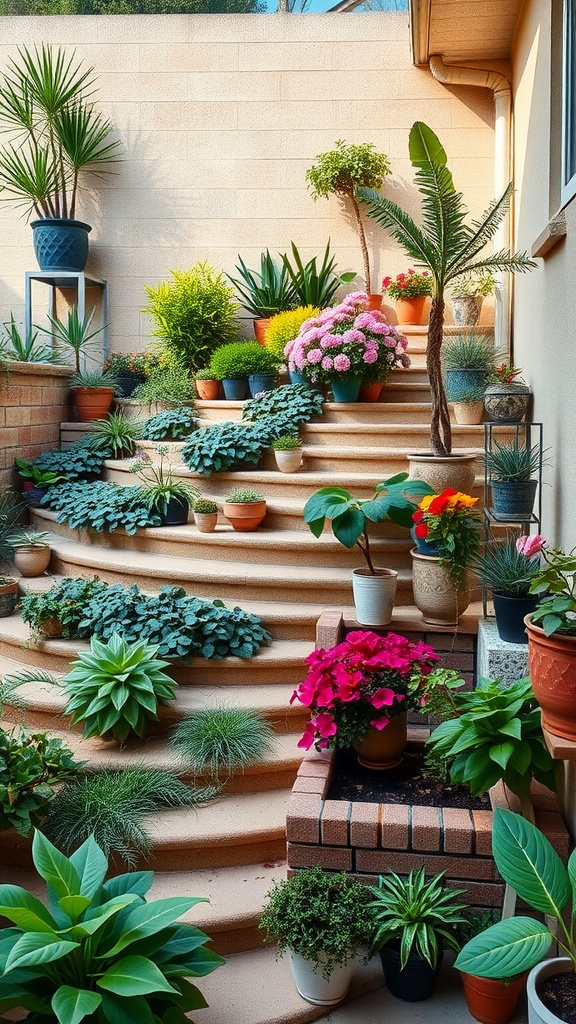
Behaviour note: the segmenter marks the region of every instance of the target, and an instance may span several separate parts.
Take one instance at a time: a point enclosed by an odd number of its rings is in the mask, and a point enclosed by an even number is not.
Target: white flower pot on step
[[[353,970],[353,959],[343,966],[335,968],[327,981],[322,975],[321,965],[316,972],[312,969],[317,965],[290,950],[290,965],[296,988],[304,1000],[316,1005],[329,1006],[338,1004],[344,999],[350,986]]]
[[[360,624],[368,626],[386,625],[391,621],[398,576],[396,571],[388,569],[376,568],[374,575],[364,568],[352,570],[353,593],[357,620]]]
[[[546,960],[538,964],[529,972],[527,982],[528,1018],[529,1024],[563,1024],[562,1020],[545,1006],[538,994],[538,987],[551,975],[571,972],[575,969],[571,960],[565,956]]]
[[[278,469],[284,473],[291,473],[295,472],[299,469],[302,462],[302,448],[283,450],[275,451],[275,458]]]

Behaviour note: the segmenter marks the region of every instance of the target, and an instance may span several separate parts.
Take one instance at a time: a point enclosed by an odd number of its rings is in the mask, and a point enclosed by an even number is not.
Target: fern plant
[[[106,770],[96,773],[87,774],[64,785],[51,803],[48,815],[43,827],[46,834],[62,851],[69,854],[92,835],[105,854],[116,853],[130,867],[135,866],[138,857],[146,857],[150,852],[152,844],[143,822],[146,816],[166,807],[193,806],[211,799],[218,791],[215,787],[191,788],[185,785],[174,771],[137,765],[131,765],[121,771]]]
[[[536,266],[524,253],[502,250],[491,254],[485,251],[508,212],[513,190],[511,182],[500,198],[493,202],[477,221],[466,224],[467,209],[448,169],[446,153],[434,132],[424,122],[416,122],[410,131],[409,152],[422,202],[422,221],[418,223],[394,201],[379,195],[371,188],[358,188],[358,197],[369,205],[368,214],[387,230],[417,264],[429,269],[434,284],[427,339],[427,368],[432,391],[431,446],[434,455],[445,456],[451,453],[451,432],[449,412],[442,378],[441,363],[446,288],[464,275],[485,270],[489,272],[524,272]]]
[[[177,685],[162,669],[169,663],[156,657],[158,647],[143,640],[131,643],[115,633],[107,645],[93,637],[89,652],[80,652],[62,683],[67,700],[66,713],[71,715],[71,725],[82,723],[85,737],[99,736],[103,737],[112,736],[122,744],[132,732],[142,739],[146,734],[148,720],[158,720],[157,706],[174,699]]]
[[[171,738],[171,743],[178,753],[184,766],[195,775],[206,773],[216,782],[223,776],[229,776],[260,759],[272,749],[274,732],[271,727],[257,711],[244,708],[219,705],[196,710],[174,728]]]

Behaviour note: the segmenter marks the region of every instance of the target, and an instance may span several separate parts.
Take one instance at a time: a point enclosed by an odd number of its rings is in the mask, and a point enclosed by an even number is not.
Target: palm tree
[[[358,188],[358,198],[370,204],[369,215],[387,229],[413,260],[429,269],[433,279],[433,289],[427,341],[427,368],[432,392],[431,447],[434,456],[445,456],[451,453],[451,426],[441,370],[441,358],[445,305],[444,293],[448,285],[462,275],[485,270],[491,272],[524,272],[536,266],[524,253],[512,253],[506,249],[489,255],[482,254],[508,212],[513,186],[511,182],[501,197],[492,203],[479,219],[469,225],[464,221],[468,212],[463,202],[461,193],[456,191],[447,163],[447,156],[437,136],[426,124],[417,121],[409,133],[409,151],[422,201],[422,223],[421,227],[396,203],[379,195],[372,189]]]

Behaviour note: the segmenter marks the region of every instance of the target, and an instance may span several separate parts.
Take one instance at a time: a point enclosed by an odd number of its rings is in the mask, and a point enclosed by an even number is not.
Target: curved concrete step
[[[137,867],[161,871],[175,871],[215,867],[225,867],[263,861],[282,861],[285,856],[285,818],[290,789],[282,789],[255,793],[223,794],[207,804],[194,808],[172,808],[158,811],[144,819],[143,824],[153,843],[153,848],[148,858],[139,857]],[[11,831],[3,844],[2,860],[5,865],[28,868],[31,864],[31,837],[21,837]]]

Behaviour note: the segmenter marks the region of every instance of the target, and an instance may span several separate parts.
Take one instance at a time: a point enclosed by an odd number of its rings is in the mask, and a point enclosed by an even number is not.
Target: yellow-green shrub
[[[306,306],[279,313],[272,318],[266,332],[266,341],[265,345],[279,360],[284,361],[284,346],[298,335],[302,322],[318,314],[319,310],[311,306]]]

